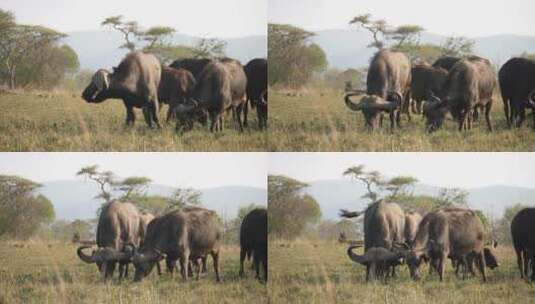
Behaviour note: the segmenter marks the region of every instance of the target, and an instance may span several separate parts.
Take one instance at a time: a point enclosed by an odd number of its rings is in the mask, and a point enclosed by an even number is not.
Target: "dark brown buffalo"
[[[159,88],[159,101],[168,104],[167,123],[175,116],[174,110],[177,104],[186,102],[186,100],[192,97],[193,91],[196,85],[196,81],[192,73],[185,69],[181,68],[177,69],[163,66],[162,69],[161,80]]]
[[[193,95],[187,104],[179,104],[176,108],[178,113],[182,115],[187,115],[195,111],[203,110],[208,112],[211,122],[210,131],[222,131],[223,127],[223,115],[227,110],[232,109],[234,118],[240,131],[243,131],[241,115],[246,103],[245,95],[246,91],[247,79],[242,65],[236,60],[225,58],[217,61],[213,61],[206,65],[198,79],[198,83]]]
[[[471,265],[474,261],[482,276],[484,281],[486,281],[484,249],[484,228],[477,214],[471,210],[459,208],[442,208],[429,213],[421,220],[415,240],[410,250],[407,254],[407,263],[409,267],[411,277],[416,280],[420,278],[419,271],[419,266],[425,257],[430,258],[430,267],[434,268],[438,273],[441,281],[443,281],[444,269],[447,258],[457,261],[462,261],[462,265]]]
[[[367,87],[366,91],[357,90],[346,94],[344,99],[347,107],[354,111],[362,111],[368,128],[373,130],[378,121],[380,114],[384,112],[389,113],[391,125],[391,130],[393,130],[396,124],[400,127],[400,112],[404,107],[410,117],[410,111],[408,111],[408,105],[410,97],[411,69],[410,61],[404,53],[388,50],[380,50],[373,58],[368,69],[367,80]],[[350,98],[359,95],[363,95],[358,103],[353,103]]]
[[[444,56],[442,57],[441,57],[434,62],[432,66],[436,68],[440,68],[444,69],[449,72],[458,61],[462,59],[458,57],[448,56]]]
[[[178,260],[180,265],[182,277],[185,281],[189,276],[188,265],[190,260],[196,263],[203,257],[209,254],[212,256],[217,281],[220,281],[219,270],[219,251],[222,229],[216,215],[213,211],[201,208],[183,209],[185,210],[174,211],[155,219],[149,224],[143,246],[134,249],[132,260],[136,270],[134,280],[139,281],[149,274],[157,263],[162,259],[166,259],[171,266]],[[199,275],[200,267],[198,267],[197,278]]]
[[[259,125],[260,130],[261,129],[267,128],[267,117],[268,113],[267,98],[267,60],[262,58],[257,58],[250,61],[244,66],[244,70],[247,77],[247,97],[250,102],[252,107],[256,108]],[[247,125],[247,119],[243,122]]]
[[[348,218],[357,217],[364,213],[364,243],[365,257],[367,253],[371,248],[383,248],[391,252],[396,243],[402,243],[406,240],[404,239],[405,223],[405,215],[403,210],[395,203],[381,200],[372,204],[363,212],[349,212],[342,209],[340,215]],[[373,254],[361,261],[366,261],[366,263],[361,263],[366,266],[366,281],[372,276],[380,277],[387,274],[386,270],[380,267],[386,261],[379,259],[382,257],[391,257],[391,255]],[[355,254],[349,248],[347,253],[353,261],[360,263],[359,260],[355,259]],[[392,266],[391,260],[388,264]],[[349,255],[350,250],[353,255]],[[394,268],[391,269],[394,273]]]
[[[441,127],[448,111],[459,124],[459,130],[467,129],[471,129],[472,125],[472,113],[478,108],[485,108],[485,117],[489,131],[492,131],[492,125],[490,119],[490,113],[492,106],[492,97],[493,91],[496,86],[496,76],[493,68],[488,60],[475,56],[471,56],[456,63],[450,71],[444,89],[444,97],[442,98],[435,96],[424,106],[424,114],[426,117],[426,129],[431,132]]]
[[[257,208],[248,213],[243,220],[240,229],[240,245],[241,249],[240,254],[240,276],[243,276],[244,272],[243,264],[246,257],[252,256],[254,268],[256,272],[256,278],[260,280],[260,263],[262,266],[266,282],[268,278],[268,267],[267,244],[267,210],[262,208]]]
[[[180,59],[176,60],[172,63],[170,65],[171,68],[180,69],[180,68],[185,69],[192,73],[195,79],[199,79],[204,69],[208,64],[213,62],[215,60],[204,58],[186,58],[184,59]]]
[[[525,119],[525,110],[528,106],[532,108],[534,123],[533,128],[535,128],[535,97],[535,61],[524,58],[510,58],[500,69],[498,75],[502,98],[503,99],[505,115],[509,126],[515,125],[521,127]]]
[[[534,235],[535,227],[535,208],[525,208],[518,212],[513,219],[511,223],[511,231],[513,243],[516,252],[518,267],[520,272],[521,278],[528,278],[530,264],[531,266],[531,281],[535,281],[535,233]]]
[[[159,110],[158,89],[160,84],[161,74],[161,67],[159,61],[155,56],[137,51],[128,54],[121,62],[117,68],[114,68],[112,73],[103,69],[98,70],[93,76],[91,82],[85,89],[82,94],[82,98],[89,103],[99,103],[111,98],[123,100],[127,113],[126,124],[129,125],[135,123],[135,116],[133,108],[142,108],[147,125],[151,128],[153,122],[160,128],[159,116],[158,118]]]
[[[440,97],[444,97],[442,90],[447,79],[448,75],[448,71],[439,67],[434,67],[424,64],[420,64],[412,67],[411,72],[412,76],[411,81],[411,96],[414,102],[412,104],[412,112],[420,114],[422,111],[422,107],[423,101],[427,100],[432,92],[433,93]]]
[[[96,240],[98,249],[93,251],[92,255],[86,255],[83,250],[92,246],[82,246],[78,248],[77,253],[80,259],[87,263],[95,263],[104,279],[112,277],[117,263],[119,263],[120,278],[127,276],[129,259],[129,255],[125,251],[127,244],[139,245],[141,241],[144,229],[140,214],[135,206],[129,203],[114,201],[104,206],[100,214],[97,227]]]

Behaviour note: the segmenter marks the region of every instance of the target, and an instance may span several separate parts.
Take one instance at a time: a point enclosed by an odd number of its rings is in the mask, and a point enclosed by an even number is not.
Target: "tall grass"
[[[365,283],[365,268],[350,261],[346,254],[347,246],[335,242],[311,241],[285,242],[272,240],[269,244],[270,282],[268,288],[269,297],[272,303],[406,303],[414,304],[427,303],[532,303],[535,295],[535,285],[521,280],[516,265],[512,248],[500,248],[497,252],[500,265],[496,270],[487,270],[488,282],[483,283],[480,277],[471,277],[464,280],[456,278],[448,261],[444,282],[440,282],[437,275],[427,275],[427,266],[422,266],[423,276],[421,281],[415,282],[411,280],[406,266],[400,266],[397,271],[397,277],[389,280],[387,284],[378,281]]]
[[[120,282],[117,277],[117,272],[111,281],[104,283],[99,276],[96,266],[83,263],[76,255],[76,247],[70,244],[50,243],[29,243],[15,244],[8,242],[0,242],[0,303],[197,303],[267,303],[266,286],[255,279],[252,271],[248,271],[246,278],[240,279],[238,275],[239,265],[239,248],[235,246],[224,246],[221,255],[221,273],[222,283],[216,283],[211,261],[209,258],[208,273],[197,281],[193,279],[185,282],[177,274],[173,277],[165,273],[159,278],[154,269],[152,274],[139,283],[132,283],[133,267],[130,265],[129,278]]]
[[[436,151],[535,151],[535,133],[531,128],[532,122],[531,115],[528,115],[524,127],[520,129],[508,129],[503,112],[503,104],[500,97],[495,95],[491,119],[496,130],[490,134],[487,130],[484,117],[480,114],[480,121],[474,124],[473,130],[465,132],[457,132],[457,122],[446,121],[444,129],[428,135],[424,129],[424,118],[420,115],[412,114],[412,121],[408,122],[406,116],[402,114],[402,129],[397,129],[391,134],[388,117],[384,120],[382,128],[370,133],[365,127],[362,113],[349,111],[343,101],[343,93],[329,90],[310,90],[297,96],[272,89],[270,93],[270,112],[269,151]]]
[[[213,134],[199,124],[190,132],[183,134],[175,132],[174,124],[164,125],[162,129],[149,129],[146,125],[140,110],[136,110],[137,118],[135,125],[130,127],[125,126],[126,111],[121,100],[108,100],[101,104],[88,104],[76,94],[48,95],[23,93],[0,95],[0,103],[3,109],[0,113],[0,151],[265,151],[267,143],[267,132],[258,130],[255,111],[250,111],[249,117],[250,127],[243,134],[237,131],[230,115],[226,117],[225,130],[221,133]],[[165,121],[166,107],[160,111],[161,120]]]

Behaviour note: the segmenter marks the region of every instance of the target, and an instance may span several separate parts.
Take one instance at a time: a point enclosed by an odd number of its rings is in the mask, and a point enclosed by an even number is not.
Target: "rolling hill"
[[[96,30],[94,31],[82,31],[70,32],[64,42],[73,48],[78,55],[81,68],[95,70],[99,68],[109,68],[117,65],[127,52],[127,50],[118,48],[123,43],[121,34],[112,31]],[[251,59],[258,57],[267,57],[267,36],[250,36],[246,37],[222,39],[227,42],[226,50],[226,54],[230,57],[236,58],[245,64]],[[182,45],[193,46],[201,38],[182,34],[175,34],[171,40],[173,43]]]
[[[309,187],[304,191],[308,194],[314,197],[320,205],[324,219],[339,219],[338,215],[339,209],[360,210],[366,207],[368,201],[360,198],[366,191],[365,187],[362,184],[340,179],[341,180],[322,180],[311,182]],[[535,189],[501,185],[495,185],[486,187],[467,189],[469,193],[468,202],[471,208],[478,209],[494,217],[502,217],[504,209],[517,203],[530,204],[535,205]],[[430,195],[434,195],[438,194],[440,187],[423,184],[417,184],[414,189],[414,194]]]
[[[362,67],[368,65],[369,61],[375,50],[366,47],[371,41],[369,33],[363,30],[349,29],[335,29],[331,30],[324,30],[315,32],[316,36],[313,37],[313,41],[319,45],[326,53],[328,61],[330,66],[341,69]],[[474,50],[476,54],[489,59],[495,64],[500,65],[513,56],[516,56],[524,52],[535,53],[535,37],[503,34],[484,37],[472,37],[475,41],[475,45]],[[420,39],[421,43],[426,43],[441,44],[447,37],[426,32],[422,34]]]
[[[100,205],[100,201],[93,198],[99,193],[98,187],[94,183],[75,180],[63,180],[57,181],[45,182],[39,192],[49,198],[53,204],[56,214],[56,218],[68,220],[94,218],[97,210]],[[265,189],[242,186],[226,186],[222,187],[199,189],[202,193],[201,200],[204,207],[217,211],[219,215],[226,219],[230,219],[236,216],[240,207],[251,203],[267,205],[267,192]],[[175,188],[169,186],[154,184],[148,190],[148,194],[165,196],[171,194]]]

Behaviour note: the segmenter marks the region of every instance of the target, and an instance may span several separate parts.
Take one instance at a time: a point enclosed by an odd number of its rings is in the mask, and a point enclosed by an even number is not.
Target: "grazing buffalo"
[[[267,281],[268,275],[267,238],[267,210],[262,208],[256,208],[247,214],[243,219],[240,230],[240,245],[241,249],[240,254],[240,276],[243,276],[244,272],[244,268],[243,266],[245,257],[253,256],[253,263],[257,279],[260,279],[260,262],[262,265],[265,280]]]
[[[174,110],[177,104],[181,103],[185,103],[187,99],[191,98],[194,89],[196,85],[196,81],[192,73],[185,69],[180,68],[178,69],[163,66],[162,69],[161,80],[159,88],[159,102],[166,103],[169,105],[167,116],[167,122],[174,117]]]
[[[364,246],[365,254],[372,248],[382,248],[391,251],[396,243],[400,243],[404,242],[405,221],[405,214],[398,204],[381,200],[372,204],[363,212],[349,212],[342,209],[340,215],[348,218],[357,217],[364,213]],[[375,253],[370,256],[374,259],[366,259],[366,263],[360,263],[366,266],[366,278],[367,282],[371,276],[380,276],[388,274],[386,270],[379,267],[385,261],[380,258],[386,256],[380,255],[376,255]],[[392,275],[396,269],[392,266]],[[353,261],[359,262],[350,256]],[[348,255],[351,250],[348,250]]]
[[[528,278],[530,264],[531,266],[531,281],[535,281],[535,238],[533,233],[535,230],[535,208],[525,208],[518,212],[513,219],[511,223],[511,229],[513,244],[516,252],[518,267],[520,271],[521,278]]]
[[[486,281],[484,244],[484,229],[480,219],[474,211],[460,208],[442,208],[429,213],[421,220],[415,240],[407,254],[407,263],[409,267],[411,277],[415,280],[420,279],[419,270],[419,266],[425,257],[429,257],[431,267],[438,272],[441,282],[443,279],[445,263],[448,257],[456,261],[460,261],[464,265],[470,265],[475,262],[482,276],[484,281]],[[489,254],[495,258],[491,251]]]
[[[472,125],[472,114],[476,108],[484,108],[486,121],[489,131],[493,131],[490,119],[490,113],[492,106],[492,97],[493,91],[496,86],[496,75],[489,61],[479,57],[471,56],[456,63],[449,73],[444,89],[444,98],[432,96],[432,101],[429,101],[424,107],[424,114],[426,117],[426,129],[431,132],[441,127],[448,111],[450,112],[454,119],[459,122],[459,130],[467,129],[471,129]]]
[[[410,245],[411,245],[414,240],[415,239],[418,228],[418,226],[422,219],[422,217],[418,212],[414,212],[410,211],[405,213],[405,221],[404,234],[405,242]]]
[[[149,224],[143,246],[134,249],[134,253],[131,258],[136,270],[134,280],[139,281],[149,274],[157,263],[164,258],[168,261],[168,266],[174,267],[174,263],[179,260],[182,276],[185,281],[189,276],[188,265],[191,259],[195,264],[203,257],[210,254],[213,259],[217,282],[220,282],[219,269],[219,251],[222,229],[215,212],[206,209],[198,208],[192,208],[177,211],[173,211],[163,216],[156,218]],[[200,267],[198,267],[197,278],[199,275]]]
[[[201,75],[201,74],[206,66],[214,61],[213,59],[201,58],[203,59],[191,58],[186,58],[184,59],[180,59],[176,60],[172,63],[170,65],[171,68],[179,69],[183,69],[187,70],[192,73],[192,74],[195,79],[199,79]]]
[[[458,61],[462,59],[458,57],[448,56],[444,56],[442,57],[441,57],[434,62],[432,66],[436,68],[440,68],[444,69],[449,72]]]
[[[192,97],[187,104],[179,104],[176,108],[177,113],[186,115],[195,111],[203,110],[208,112],[210,117],[211,123],[210,129],[212,132],[217,131],[222,131],[223,125],[223,116],[226,110],[232,109],[237,124],[240,131],[244,131],[241,118],[241,113],[244,108],[246,102],[245,98],[247,79],[242,66],[238,61],[229,58],[225,58],[218,61],[214,61],[206,65],[198,80],[198,84]]]
[[[362,255],[357,254],[352,251],[356,248],[363,246],[361,245],[351,245],[347,250],[347,254],[351,260],[355,262],[370,268],[370,273],[374,274],[377,278],[382,278],[386,281],[389,275],[390,270],[397,266],[402,264],[403,258],[404,256],[402,252],[394,250],[389,250],[385,248],[381,247],[374,247],[370,248]]]
[[[104,279],[112,277],[117,263],[119,263],[120,278],[127,276],[129,259],[128,253],[124,251],[127,244],[139,245],[141,240],[143,225],[140,214],[135,206],[129,203],[115,201],[105,205],[101,211],[97,227],[96,240],[98,248],[90,255],[86,255],[83,250],[92,246],[82,246],[78,248],[77,253],[80,259],[87,263],[95,263]]]
[[[429,98],[431,91],[443,98],[443,94],[442,90],[448,76],[448,71],[439,67],[434,67],[424,64],[420,64],[412,67],[411,72],[412,76],[411,81],[411,96],[414,101],[411,105],[413,113],[421,114],[423,101]]]
[[[498,75],[502,98],[504,105],[504,110],[508,126],[516,125],[517,127],[521,127],[525,119],[525,110],[527,106],[532,108],[534,123],[533,128],[535,128],[535,97],[535,61],[524,58],[512,58],[505,63],[500,69]]]
[[[359,90],[346,94],[344,99],[347,107],[354,111],[362,111],[369,130],[373,130],[381,113],[384,112],[389,113],[391,125],[391,130],[393,130],[396,123],[400,127],[400,112],[402,108],[402,104],[405,103],[404,108],[408,108],[411,78],[411,67],[409,59],[403,53],[389,50],[380,50],[373,58],[368,69],[367,80],[367,88],[365,92]],[[359,103],[353,103],[349,97],[364,94]],[[410,111],[407,112],[410,120]]]
[[[112,73],[103,69],[98,70],[93,76],[91,82],[85,89],[82,94],[83,99],[90,103],[100,103],[107,99],[113,98],[122,99],[126,108],[127,113],[126,124],[129,125],[135,122],[133,107],[142,108],[147,125],[151,128],[153,122],[160,128],[159,116],[159,110],[158,89],[160,84],[161,74],[161,67],[159,61],[155,56],[137,51],[128,54],[121,62],[117,68],[114,68]]]
[[[251,106],[256,108],[259,125],[260,130],[261,129],[267,128],[267,117],[268,113],[267,98],[267,60],[262,58],[257,58],[250,61],[245,65],[244,70],[247,77],[247,97],[251,104]],[[247,125],[247,120],[245,120],[243,124]]]

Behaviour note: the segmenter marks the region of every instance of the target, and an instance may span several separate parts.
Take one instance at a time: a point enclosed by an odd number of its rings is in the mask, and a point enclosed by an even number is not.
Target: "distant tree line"
[[[66,78],[78,71],[79,65],[78,56],[72,48],[61,42],[66,35],[51,29],[41,26],[19,24],[12,13],[0,9],[0,83],[7,85],[10,89],[31,87],[33,88],[48,89],[56,87]]]

